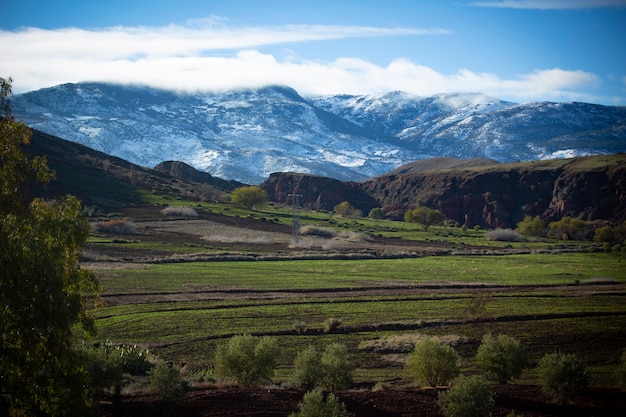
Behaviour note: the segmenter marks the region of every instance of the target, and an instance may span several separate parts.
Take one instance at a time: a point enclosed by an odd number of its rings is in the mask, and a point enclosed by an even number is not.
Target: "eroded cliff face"
[[[321,210],[330,210],[341,201],[347,201],[367,214],[372,207],[381,207],[388,217],[401,219],[406,210],[419,204],[440,210],[451,220],[470,227],[477,225],[489,228],[514,228],[526,215],[539,216],[547,221],[554,221],[566,216],[588,220],[603,220],[616,223],[626,220],[626,155],[577,158],[567,160],[512,164],[499,164],[494,166],[400,174],[385,175],[360,183],[344,182],[322,177],[289,173],[275,173],[262,185],[275,201],[287,204],[291,203],[290,193],[302,194],[301,206]]]
[[[295,173],[281,173],[272,173],[269,178],[260,186],[270,195],[270,199],[282,204],[293,204],[292,194],[298,194],[300,207],[318,210],[332,210],[334,206],[342,202],[347,201],[357,208],[362,210],[366,214],[373,208],[379,206],[377,200],[363,191],[360,183],[339,181],[331,178]]]

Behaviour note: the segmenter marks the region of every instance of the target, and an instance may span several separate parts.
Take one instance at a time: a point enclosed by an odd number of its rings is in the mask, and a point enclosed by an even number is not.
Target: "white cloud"
[[[597,76],[586,72],[557,69],[540,70],[505,80],[493,73],[477,73],[465,68],[451,74],[445,74],[405,58],[398,58],[383,66],[360,58],[340,57],[328,62],[301,59],[291,52],[281,59],[259,50],[260,46],[330,39],[449,33],[442,29],[428,30],[409,28],[383,28],[356,26],[287,26],[271,28],[245,28],[221,27],[213,21],[200,21],[187,26],[111,28],[94,31],[72,28],[58,30],[26,29],[14,32],[0,31],[0,75],[14,77],[13,90],[17,93],[69,82],[94,81],[140,84],[182,91],[220,90],[278,84],[291,86],[304,95],[319,95],[345,93],[360,94],[399,90],[422,96],[448,92],[479,92],[514,101],[543,100],[586,100],[572,91],[597,83]]]
[[[503,0],[499,1],[482,1],[470,3],[471,5],[483,7],[526,9],[553,10],[578,9],[593,8],[616,7],[626,7],[626,0]]]

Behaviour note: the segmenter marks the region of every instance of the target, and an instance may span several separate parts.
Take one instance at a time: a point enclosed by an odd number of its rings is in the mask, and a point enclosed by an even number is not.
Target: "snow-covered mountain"
[[[432,156],[487,157],[503,162],[553,157],[622,152],[626,151],[626,107],[613,107],[576,103],[565,104],[549,103],[513,104],[478,94],[450,94],[423,98],[400,92],[362,96],[343,95],[305,99],[291,88],[274,86],[258,89],[184,95],[155,89],[95,83],[67,84],[15,96],[12,101],[14,114],[33,128],[76,142],[141,165],[152,167],[165,160],[180,160],[218,177],[259,184],[273,172],[291,171],[321,175],[343,180],[360,180],[390,171],[405,163]]]

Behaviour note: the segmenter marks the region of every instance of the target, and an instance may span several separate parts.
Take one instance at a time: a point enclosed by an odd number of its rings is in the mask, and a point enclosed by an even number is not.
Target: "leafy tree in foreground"
[[[149,372],[150,390],[162,404],[171,406],[183,398],[188,389],[188,384],[181,376],[179,368],[162,361],[157,363],[154,369]]]
[[[266,191],[261,188],[257,186],[246,186],[235,189],[231,195],[231,200],[233,203],[240,204],[244,206],[249,209],[252,209],[256,206],[262,205],[268,202],[269,197]]]
[[[21,122],[16,122],[10,112],[11,80],[0,79],[0,241],[2,245],[0,258],[0,415],[20,416],[59,415],[83,415],[89,403],[87,390],[89,377],[80,364],[80,356],[74,348],[73,330],[78,324],[88,331],[94,331],[93,321],[87,311],[87,296],[95,296],[98,288],[94,275],[78,266],[79,253],[88,235],[89,227],[82,215],[79,201],[74,197],[68,196],[51,203],[29,197],[27,184],[35,180],[45,184],[54,177],[44,158],[28,156],[22,148],[30,143],[31,131]]]
[[[587,387],[589,380],[589,376],[583,363],[573,354],[554,353],[544,355],[540,360],[537,367],[540,383],[542,390],[547,397],[561,404],[565,404],[578,392]]]
[[[490,386],[478,375],[467,377],[461,376],[455,380],[450,389],[446,392],[439,393],[438,403],[445,417],[486,417],[491,415],[491,410],[494,404],[494,394]]]
[[[434,387],[447,384],[460,373],[460,357],[452,347],[441,343],[433,338],[424,338],[416,344],[413,352],[408,355],[406,365],[407,372],[420,384]]]
[[[215,371],[218,376],[223,378],[235,380],[238,384],[244,387],[248,387],[265,381],[269,381],[273,375],[280,353],[276,343],[275,339],[268,337],[259,337],[248,335],[238,335],[231,338],[225,343],[218,345],[215,356]]]
[[[528,366],[528,357],[526,351],[521,345],[519,341],[513,337],[506,335],[498,335],[496,338],[489,333],[484,335],[476,356],[476,362],[479,368],[495,376],[501,384],[507,383],[510,379],[519,377],[524,369]]]
[[[353,377],[354,365],[349,361],[347,348],[344,344],[338,343],[331,343],[324,351],[321,355],[320,360],[321,368],[323,373],[322,382],[325,387],[329,390],[340,390],[349,388],[353,382]]]

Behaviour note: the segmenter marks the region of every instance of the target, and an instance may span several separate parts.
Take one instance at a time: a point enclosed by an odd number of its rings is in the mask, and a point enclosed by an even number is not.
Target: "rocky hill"
[[[358,96],[302,97],[292,88],[275,86],[258,89],[184,95],[150,88],[92,83],[62,85],[15,96],[13,100],[14,114],[33,128],[67,139],[145,167],[153,167],[164,161],[180,161],[216,177],[253,184],[263,182],[272,172],[295,172],[333,178],[344,181],[361,181],[384,174],[413,161],[435,157],[467,158],[488,158],[500,162],[528,161],[553,158],[626,152],[626,107],[614,107],[580,103],[510,103],[479,94],[449,94],[430,97],[419,97],[400,92]]]
[[[305,177],[299,174],[274,174],[262,185],[277,201],[288,203],[287,193],[291,188],[304,196],[300,199],[304,205],[318,209],[330,210],[341,201],[347,201],[365,213],[374,207],[381,207],[387,216],[400,219],[407,209],[419,204],[440,210],[451,220],[471,227],[478,225],[491,228],[502,227],[514,227],[526,215],[539,216],[548,221],[560,220],[564,215],[585,220],[602,220],[616,223],[626,220],[626,154],[506,164],[491,163],[486,165],[484,160],[464,161],[436,160],[419,162],[424,168],[415,170],[416,163],[361,183],[343,183],[320,177]]]

